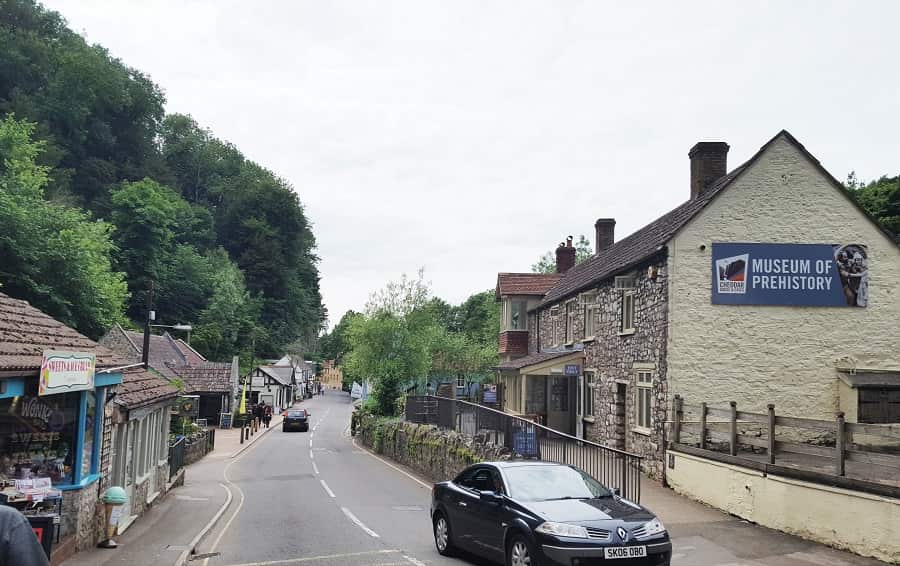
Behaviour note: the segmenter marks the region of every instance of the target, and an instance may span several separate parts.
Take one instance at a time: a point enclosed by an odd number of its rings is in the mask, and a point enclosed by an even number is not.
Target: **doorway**
[[[616,383],[616,390],[614,403],[615,413],[614,445],[618,450],[626,450],[626,411],[627,385],[623,383]]]
[[[574,391],[572,386],[575,380],[566,376],[554,375],[548,377],[547,382],[548,391],[547,400],[547,426],[553,429],[569,435],[574,434],[574,414],[571,403]]]

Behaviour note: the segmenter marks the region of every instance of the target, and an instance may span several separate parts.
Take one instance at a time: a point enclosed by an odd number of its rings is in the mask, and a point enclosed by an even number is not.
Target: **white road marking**
[[[313,469],[315,474],[318,475],[319,473],[319,471],[315,462],[313,460],[312,465]]]
[[[332,490],[329,487],[324,480],[320,480],[320,482],[325,491],[327,492],[330,497],[335,498],[336,496]]]
[[[367,450],[363,449],[356,443],[355,437],[352,442],[354,446],[370,456],[380,461],[384,464],[406,476],[425,488],[431,490],[433,486],[422,481],[411,474]]]
[[[360,552],[328,555],[278,560],[273,561],[257,562],[237,564],[231,566],[276,566],[286,564],[291,564],[318,561],[330,560],[371,555],[379,555],[399,553],[401,551],[394,549],[386,549],[384,550],[366,551]]]
[[[309,456],[311,460],[314,460],[314,455],[312,450],[310,450],[310,452]]]
[[[426,564],[412,557],[407,555],[403,555],[403,558],[407,560],[407,561],[415,566],[426,566]]]
[[[380,538],[379,535],[369,528],[360,520],[348,509],[345,507],[341,507],[342,512],[355,524],[367,534],[374,538]]]
[[[312,447],[313,445],[313,439],[311,436],[309,439],[309,446]]]

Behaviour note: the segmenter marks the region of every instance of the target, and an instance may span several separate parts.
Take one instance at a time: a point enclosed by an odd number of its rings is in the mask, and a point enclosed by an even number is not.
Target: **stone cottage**
[[[643,455],[651,473],[658,473],[665,443],[667,413],[675,393],[692,403],[726,407],[731,400],[747,411],[762,411],[773,402],[781,414],[830,419],[840,410],[859,422],[895,422],[900,419],[900,252],[896,240],[869,217],[838,182],[789,132],[781,131],[745,163],[727,172],[727,143],[701,141],[690,150],[690,199],[622,240],[614,239],[614,219],[597,220],[595,255],[575,267],[568,240],[557,249],[559,280],[537,300],[529,297],[526,353],[500,350],[499,380],[506,385],[505,410],[531,416],[558,430]],[[503,332],[509,330],[515,295],[497,292],[503,307]]]

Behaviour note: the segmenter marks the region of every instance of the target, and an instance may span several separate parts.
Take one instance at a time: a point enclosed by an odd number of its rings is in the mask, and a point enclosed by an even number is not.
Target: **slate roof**
[[[25,301],[14,299],[0,292],[0,371],[21,370],[26,374],[37,373],[40,367],[44,350],[53,350],[95,352],[96,358],[96,367],[105,368],[127,365],[127,361],[119,357],[111,351],[42,312]]]
[[[278,381],[282,384],[288,386],[292,384],[291,378],[294,368],[291,366],[280,366],[269,365],[265,366],[259,366],[259,369],[265,373]]]
[[[510,295],[527,295],[542,296],[560,281],[564,274],[509,273],[499,273],[496,288],[496,298],[499,300],[501,296]]]
[[[231,393],[233,385],[231,378],[232,368],[232,363],[203,362],[173,368],[175,372],[183,378],[185,391],[192,394],[203,393]]]
[[[786,130],[782,130],[765,144],[747,161],[718,180],[701,195],[684,203],[596,255],[566,272],[558,284],[548,291],[541,303],[534,310],[558,302],[618,273],[625,271],[661,252],[667,243],[710,202],[757,160],[774,141],[783,136],[799,150],[815,167],[894,243],[898,243],[897,237],[889,232],[860,205],[849,191],[827,171],[815,157]]]
[[[114,401],[130,410],[176,398],[179,394],[178,389],[172,385],[165,379],[143,369],[124,371],[122,383],[117,388],[118,393]]]
[[[194,363],[203,363],[205,359],[184,343],[171,337],[167,332],[162,335],[150,334],[150,346],[149,365],[168,379],[175,379],[179,374],[173,368]],[[130,341],[134,345],[136,360],[140,361],[143,349],[143,332],[123,331]]]
[[[582,353],[582,350],[568,350],[570,351],[547,352],[542,352],[536,353],[499,364],[495,369],[504,370],[518,370],[525,367],[578,353]]]

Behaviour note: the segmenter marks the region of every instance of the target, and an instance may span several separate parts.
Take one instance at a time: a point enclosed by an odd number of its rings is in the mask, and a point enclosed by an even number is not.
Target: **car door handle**
[[[460,501],[458,502],[459,506],[463,507],[467,507],[467,503],[462,501]]]

